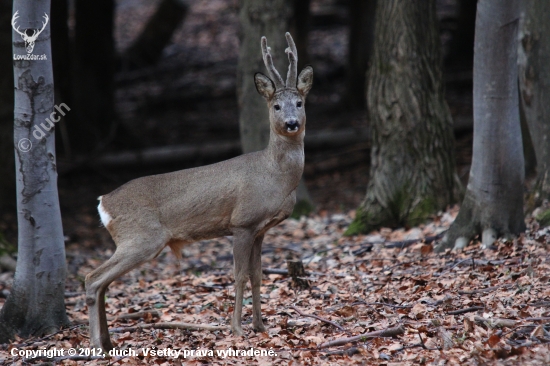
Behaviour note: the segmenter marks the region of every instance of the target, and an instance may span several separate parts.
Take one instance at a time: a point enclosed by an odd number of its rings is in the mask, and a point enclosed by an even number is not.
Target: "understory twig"
[[[475,311],[482,310],[486,307],[483,306],[477,306],[473,307],[468,307],[470,308],[461,309],[453,311],[446,312],[447,315],[458,315]]]
[[[131,331],[129,332],[134,331],[142,329],[200,329],[211,331],[216,331],[229,329],[229,326],[223,326],[207,325],[188,323],[177,322],[173,323],[159,323],[143,324],[139,324],[134,326],[113,328],[108,331],[112,333]]]
[[[357,336],[342,338],[327,342],[322,344],[317,348],[324,348],[338,346],[353,342],[359,341],[366,340],[370,338],[383,337],[391,337],[404,334],[405,332],[404,326],[400,324],[398,326],[382,330],[365,333]]]
[[[511,284],[501,284],[503,285],[499,285],[470,291],[465,291],[459,290],[458,293],[462,295],[469,295],[473,294],[489,292],[502,288],[509,288],[514,286]]]
[[[371,306],[376,305],[387,306],[392,308],[401,309],[405,309],[412,308],[412,306],[410,305],[397,305],[386,303],[378,302],[374,302],[370,303],[362,301],[358,301],[360,302],[355,302],[351,304],[351,306],[360,305],[369,305]]]
[[[338,324],[327,319],[320,317],[316,315],[308,314],[306,314],[302,312],[296,307],[292,305],[290,307],[295,311],[301,316],[304,317],[308,317],[313,318],[331,325],[343,331],[345,331],[347,330]]]

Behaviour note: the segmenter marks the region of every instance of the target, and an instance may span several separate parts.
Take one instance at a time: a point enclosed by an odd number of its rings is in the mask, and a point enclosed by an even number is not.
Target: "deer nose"
[[[300,126],[297,120],[289,120],[285,122],[286,128],[288,132],[294,132],[298,130]]]

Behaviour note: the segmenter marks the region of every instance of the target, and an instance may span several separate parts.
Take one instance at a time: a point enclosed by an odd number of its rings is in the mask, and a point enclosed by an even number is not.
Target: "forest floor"
[[[194,243],[184,248],[182,262],[165,250],[156,259],[124,275],[109,287],[106,299],[110,333],[118,352],[137,351],[138,356],[78,360],[73,357],[55,360],[58,364],[160,365],[199,364],[259,364],[476,365],[550,365],[550,320],[549,257],[550,231],[530,220],[526,233],[517,239],[497,241],[494,248],[483,250],[477,240],[460,253],[433,254],[432,241],[448,228],[458,212],[457,205],[432,217],[430,221],[416,228],[384,229],[350,239],[342,236],[367,188],[370,152],[368,142],[328,150],[306,151],[305,181],[316,205],[316,212],[299,220],[289,219],[267,233],[263,249],[262,313],[268,332],[256,334],[251,328],[251,293],[247,289],[243,314],[244,337],[234,337],[227,328],[233,309],[233,291],[231,237]],[[117,76],[117,111],[122,123],[135,134],[135,148],[238,139],[237,105],[234,93],[237,51],[236,0],[197,1],[157,68]],[[66,307],[72,326],[45,338],[18,340],[0,349],[0,365],[49,362],[53,360],[12,356],[12,352],[46,349],[82,349],[90,353],[84,287],[84,277],[111,256],[115,247],[106,230],[99,225],[96,197],[135,177],[189,167],[186,163],[111,169],[97,166],[60,173],[59,187],[68,265]],[[316,71],[315,85],[308,99],[308,131],[367,127],[364,111],[347,111],[343,102],[347,29],[345,19],[336,25],[312,29],[310,56]],[[158,1],[140,0],[118,0],[117,47],[123,50],[131,41]],[[471,119],[471,79],[447,84],[447,100],[455,121]],[[465,183],[471,159],[472,134],[467,130],[456,135],[457,173]],[[293,279],[284,273],[287,259],[304,261],[309,288],[297,287]],[[0,229],[9,241],[16,242],[17,225],[14,212],[0,216]],[[9,292],[14,272],[0,273],[0,308]],[[183,323],[218,326],[213,330],[180,328],[168,329],[161,323]],[[248,351],[252,349],[277,353],[263,357],[226,355],[226,350]],[[180,357],[143,355],[143,350],[181,350]],[[314,11],[323,12],[333,1],[313,0]],[[59,165],[61,171],[66,163],[61,155]],[[196,166],[209,162],[193,161]]]
[[[494,248],[483,250],[476,240],[462,252],[438,254],[432,252],[432,240],[447,229],[458,209],[452,209],[435,217],[433,221],[407,231],[383,229],[366,236],[346,238],[341,235],[354,214],[324,214],[298,220],[289,219],[268,232],[264,241],[263,254],[262,312],[267,333],[255,333],[251,328],[251,291],[247,289],[244,296],[243,323],[244,337],[233,336],[228,329],[233,308],[234,294],[230,237],[194,243],[183,249],[184,260],[180,262],[167,250],[155,259],[115,281],[108,290],[106,304],[112,340],[119,356],[90,358],[62,357],[54,359],[12,356],[12,352],[46,349],[76,349],[78,354],[90,353],[83,282],[84,276],[112,255],[112,249],[95,251],[76,242],[68,245],[67,250],[70,275],[67,282],[66,307],[72,326],[50,336],[37,339],[18,339],[0,351],[0,364],[15,365],[53,361],[62,364],[140,365],[144,364],[179,365],[219,364],[224,365],[257,364],[305,365],[332,364],[405,365],[550,365],[550,314],[549,261],[550,229],[538,229],[536,222],[531,223],[528,233],[516,239],[497,241]],[[306,270],[306,288],[302,288],[287,274],[273,274],[286,268],[286,260],[302,259]],[[225,351],[251,351],[271,352],[265,356],[249,356]],[[194,329],[182,323],[214,326],[212,330]],[[177,352],[166,356],[152,355],[151,350]],[[6,283],[9,273],[1,274],[0,283]],[[136,355],[126,356],[132,350]]]

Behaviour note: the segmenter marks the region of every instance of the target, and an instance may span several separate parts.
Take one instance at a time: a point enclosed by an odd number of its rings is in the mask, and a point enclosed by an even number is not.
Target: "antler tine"
[[[269,73],[275,84],[276,89],[280,89],[284,87],[284,83],[282,78],[274,66],[271,54],[270,55],[270,50],[267,46],[267,41],[265,36],[261,38],[261,45],[264,63]]]
[[[289,67],[287,75],[286,86],[288,88],[296,88],[297,80],[297,63],[298,59],[296,46],[289,32],[288,31],[285,35],[287,42],[289,46],[285,51],[288,55],[289,61]]]

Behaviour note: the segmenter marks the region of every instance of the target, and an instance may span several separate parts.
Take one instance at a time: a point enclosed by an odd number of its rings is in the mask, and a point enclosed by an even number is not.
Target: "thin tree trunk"
[[[158,6],[156,11],[148,21],[144,29],[132,45],[126,50],[121,58],[122,69],[126,71],[148,66],[156,64],[161,57],[164,49],[171,39],[173,34],[187,14],[189,6],[185,0],[163,0]]]
[[[294,39],[299,57],[298,62],[298,70],[300,70],[310,63],[309,58],[308,49],[307,51],[309,29],[311,22],[311,15],[310,6],[311,0],[294,0],[293,33],[293,39]]]
[[[16,334],[23,338],[32,335],[38,336],[58,330],[60,326],[68,324],[64,301],[64,292],[66,272],[65,251],[57,189],[57,177],[55,152],[54,129],[50,128],[40,140],[33,133],[41,125],[48,125],[45,118],[50,118],[54,105],[54,94],[50,39],[49,23],[36,41],[32,55],[45,56],[47,60],[25,61],[13,61],[15,92],[14,137],[16,148],[18,234],[18,260],[12,290],[0,313],[0,343],[5,343]],[[22,28],[41,29],[45,14],[50,14],[50,1],[16,0],[14,4],[14,10],[19,12],[18,24]],[[13,32],[13,55],[27,55],[25,44],[18,33]]]
[[[371,167],[370,178],[365,199],[358,209],[356,218],[347,231],[347,235],[367,232],[381,226],[417,225],[437,210],[441,210],[454,201],[456,184],[455,174],[453,128],[451,117],[445,100],[441,71],[441,54],[434,0],[418,1],[385,0],[378,2],[376,14],[376,36],[368,83],[367,98],[372,134]]]
[[[350,28],[348,64],[346,79],[346,102],[350,108],[361,109],[365,107],[366,97],[366,79],[368,66],[372,51],[372,47],[374,35],[376,0],[352,0],[349,4],[349,8],[351,20]]]
[[[68,105],[72,109],[68,128],[73,146],[82,152],[88,152],[104,142],[110,131],[115,116],[114,109],[114,83],[115,55],[113,34],[114,24],[114,0],[103,0],[85,1],[77,0],[75,4],[75,34],[73,87],[74,105]]]
[[[449,47],[449,53],[445,61],[446,69],[452,69],[456,71],[471,71],[473,66],[473,56],[475,29],[476,8],[477,0],[460,0],[459,3],[460,8],[458,17],[457,28],[451,40],[451,43]]]
[[[543,200],[550,199],[550,85],[550,33],[550,2],[543,0],[524,0],[520,24],[519,64],[520,93],[523,110],[535,151],[537,166],[537,182],[529,198],[528,205],[531,210],[542,204]]]
[[[15,208],[15,173],[14,160],[13,137],[13,62],[11,52],[11,38],[12,29],[10,23],[12,15],[12,0],[0,0],[0,71],[0,109],[0,214],[5,211],[12,210]]]
[[[472,164],[466,194],[457,218],[450,228],[447,237],[435,248],[440,251],[449,248],[460,248],[466,245],[474,235],[481,233],[484,246],[492,244],[498,235],[517,234],[525,229],[523,208],[524,162],[518,104],[517,38],[519,9],[519,1],[482,0],[478,1],[474,56],[474,135]]]
[[[265,100],[258,93],[255,86],[253,77],[256,72],[265,72],[265,67],[262,58],[260,40],[262,36],[266,36],[274,58],[274,63],[278,71],[285,74],[288,67],[288,59],[285,52],[287,46],[284,34],[290,28],[293,12],[293,0],[241,0],[239,16],[240,22],[240,45],[237,78],[237,89],[239,109],[239,120],[242,149],[244,153],[261,150],[267,146],[270,134],[268,110]],[[312,202],[302,178],[297,191],[297,207],[301,213],[306,213],[312,209]]]

